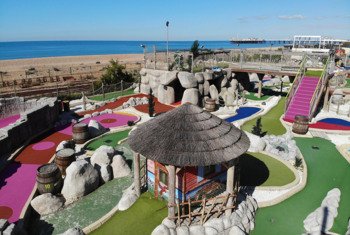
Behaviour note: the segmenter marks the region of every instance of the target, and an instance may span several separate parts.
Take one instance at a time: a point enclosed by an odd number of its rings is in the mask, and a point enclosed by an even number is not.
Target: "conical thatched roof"
[[[204,110],[192,104],[185,104],[177,108],[140,125],[129,134],[128,142],[132,150],[152,160],[165,164],[179,166],[199,166],[212,165],[228,161],[238,157],[248,150],[250,143],[248,138],[245,133],[231,124]]]

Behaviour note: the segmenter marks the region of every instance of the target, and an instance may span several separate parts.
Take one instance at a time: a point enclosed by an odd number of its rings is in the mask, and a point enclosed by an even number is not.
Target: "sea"
[[[0,60],[6,60],[49,57],[68,56],[97,55],[116,54],[139,54],[143,53],[143,49],[140,45],[145,45],[147,51],[153,51],[153,47],[156,46],[157,51],[166,51],[166,41],[23,41],[21,42],[0,42]],[[270,43],[254,44],[242,44],[240,45],[234,44],[228,41],[200,41],[200,45],[207,49],[235,49],[254,48],[282,46],[284,44],[275,44],[271,45]],[[194,41],[169,41],[169,50],[173,51],[182,50],[189,50],[193,42]]]

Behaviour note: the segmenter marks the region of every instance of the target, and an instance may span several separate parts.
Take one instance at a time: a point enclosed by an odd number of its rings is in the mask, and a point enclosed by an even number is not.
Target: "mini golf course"
[[[251,234],[255,235],[266,234],[284,234],[289,235],[302,234],[304,230],[303,225],[303,220],[313,211],[320,206],[323,199],[326,195],[328,191],[336,187],[340,189],[341,193],[340,206],[339,204],[338,213],[331,231],[341,234],[345,234],[346,228],[348,223],[350,203],[349,199],[350,197],[350,168],[349,164],[337,150],[335,146],[329,141],[319,138],[296,138],[296,142],[306,161],[308,171],[308,175],[306,187],[301,191],[283,202],[274,206],[259,209],[257,213],[256,222],[256,226]],[[311,148],[316,145],[319,149]]]
[[[115,98],[117,98],[121,96],[133,95],[134,94],[134,90],[133,89],[129,89],[124,91],[119,91],[107,93],[106,93],[104,98],[103,95],[97,95],[89,97],[89,99],[99,101],[109,100]]]
[[[291,183],[295,180],[295,176],[293,172],[286,166],[281,162],[267,155],[260,153],[245,153],[240,159],[240,169],[241,174],[240,179],[240,184],[244,186],[282,186]]]
[[[255,95],[256,93],[251,92],[247,95],[245,95],[245,99],[246,98],[250,100],[257,101],[264,101],[271,97],[272,96],[267,95],[263,95],[259,98]]]
[[[267,131],[268,136],[269,135],[280,135],[285,134],[286,130],[279,120],[279,118],[284,114],[285,97],[282,97],[278,104],[274,107],[266,114],[260,117],[258,117],[245,123],[241,128],[245,131],[251,132],[252,129],[256,124],[257,119],[261,118],[262,127],[263,131]]]
[[[253,107],[241,107],[237,110],[237,114],[231,117],[225,119],[226,121],[231,122],[232,122],[249,117],[253,115],[261,110],[261,108]]]
[[[87,150],[94,151],[98,148],[103,145],[111,146],[113,147],[117,146],[118,142],[123,139],[127,138],[129,133],[131,129],[127,129],[129,130],[120,131],[113,133],[105,135],[91,142],[85,147]]]
[[[114,215],[104,224],[99,228],[91,233],[93,235],[101,235],[99,234],[108,235],[112,234],[115,235],[132,235],[151,234],[154,228],[159,225],[162,221],[167,215],[167,206],[166,201],[162,200],[155,199],[150,192],[145,192],[147,193],[142,194],[138,200],[128,210],[124,211],[119,211]]]
[[[13,123],[14,123],[20,118],[20,114],[15,115],[4,118],[0,119],[0,129],[5,127]]]
[[[70,228],[77,226],[83,228],[91,224],[101,218],[116,206],[121,198],[124,190],[128,188],[133,182],[131,175],[122,178],[114,179],[103,185],[93,192],[85,196],[78,201],[55,213],[42,217],[41,220],[35,222],[32,227],[32,234],[58,234],[63,232]],[[115,148],[122,152],[128,163],[132,163],[133,156],[132,152],[127,145],[119,145]],[[51,226],[40,226],[40,231],[38,224],[47,224]],[[133,169],[132,165],[129,166]]]
[[[69,124],[69,126],[46,134],[34,140],[19,153],[14,162],[9,164],[0,174],[0,218],[8,219],[11,222],[16,222],[19,218],[21,212],[33,189],[35,184],[36,169],[43,164],[48,163],[55,153],[56,148],[61,141],[71,139],[72,132],[72,128]],[[118,113],[106,114],[91,118],[100,121],[103,126],[109,128],[122,126],[126,125],[127,121],[130,120],[136,121],[138,117],[130,114]],[[83,122],[89,122],[90,118]]]

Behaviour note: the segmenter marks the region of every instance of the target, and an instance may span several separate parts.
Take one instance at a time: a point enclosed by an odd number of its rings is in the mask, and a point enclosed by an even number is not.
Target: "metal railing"
[[[310,102],[309,119],[311,119],[314,114],[316,110],[318,101],[322,95],[325,85],[327,84],[328,74],[329,65],[331,60],[331,56],[329,57],[328,58],[326,63],[324,66],[322,73],[315,90],[313,94],[312,98]]]
[[[286,98],[285,108],[285,112],[286,112],[292,99],[298,88],[302,77],[304,76],[305,70],[306,56],[305,54],[301,64],[297,74],[292,84],[292,86],[288,92]]]

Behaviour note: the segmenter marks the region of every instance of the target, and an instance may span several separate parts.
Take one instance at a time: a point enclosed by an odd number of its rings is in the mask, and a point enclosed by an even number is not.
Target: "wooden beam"
[[[168,175],[168,217],[174,217],[175,215],[175,209],[173,205],[175,204],[175,191],[176,171],[176,167],[171,165],[169,165],[168,167],[167,165]]]
[[[159,179],[159,175],[158,162],[154,161],[154,171],[155,177],[154,188],[155,198],[158,199],[158,195]]]
[[[235,170],[235,166],[233,162],[227,171],[227,176],[226,189],[226,193],[228,194],[232,194],[234,191],[234,182]],[[229,207],[233,206],[233,199],[234,198],[230,197],[227,202],[227,207]],[[230,216],[233,210],[229,209],[225,211],[226,216]]]
[[[141,187],[140,170],[140,155],[138,153],[134,153],[134,184],[137,195],[140,196],[141,192]]]

